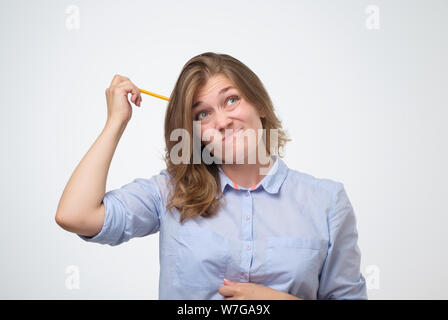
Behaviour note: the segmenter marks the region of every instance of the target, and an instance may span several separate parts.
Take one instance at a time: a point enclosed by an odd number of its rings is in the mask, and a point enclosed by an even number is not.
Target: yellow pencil
[[[169,98],[152,92],[147,91],[143,89],[138,88],[140,89],[138,90],[142,93],[143,93],[159,98],[164,100],[169,101]]]

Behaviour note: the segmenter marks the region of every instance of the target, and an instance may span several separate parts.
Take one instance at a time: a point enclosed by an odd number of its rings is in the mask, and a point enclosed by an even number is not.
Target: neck
[[[224,173],[234,182],[238,185],[245,188],[250,188],[258,184],[265,176],[265,174],[260,174],[260,169],[264,168],[266,174],[274,163],[274,159],[270,156],[270,161],[266,164],[262,164],[258,161],[254,164],[246,164],[248,163],[240,164],[221,164],[221,167]]]

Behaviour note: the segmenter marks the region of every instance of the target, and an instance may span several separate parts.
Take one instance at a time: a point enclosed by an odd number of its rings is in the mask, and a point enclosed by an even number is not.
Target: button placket
[[[242,215],[241,219],[242,227],[242,234],[243,238],[242,247],[242,254],[241,277],[241,281],[245,282],[249,280],[250,269],[253,257],[253,239],[252,206],[252,200],[251,193],[247,190],[241,191],[245,193],[242,199]]]

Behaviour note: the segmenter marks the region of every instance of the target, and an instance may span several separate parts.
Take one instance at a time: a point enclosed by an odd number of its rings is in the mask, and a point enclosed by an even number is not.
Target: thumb
[[[225,278],[224,279],[224,284],[227,285],[233,285],[231,284],[235,283]]]

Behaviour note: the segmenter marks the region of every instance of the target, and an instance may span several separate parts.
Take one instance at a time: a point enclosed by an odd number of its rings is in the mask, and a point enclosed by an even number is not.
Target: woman
[[[77,234],[84,240],[114,246],[134,238],[160,232],[160,272],[159,299],[367,299],[365,280],[360,271],[360,251],[358,247],[355,215],[342,183],[319,178],[288,168],[278,154],[288,140],[262,82],[246,65],[229,55],[207,52],[194,57],[185,64],[170,97],[165,119],[166,168],[150,178],[138,178],[118,189],[104,193],[109,165],[119,140],[131,116],[132,109],[127,97],[130,92],[133,104],[140,106],[142,100],[139,90],[128,78],[116,75],[106,92],[108,115],[105,127],[72,175],[62,195],[56,215],[56,221],[64,229]]]

